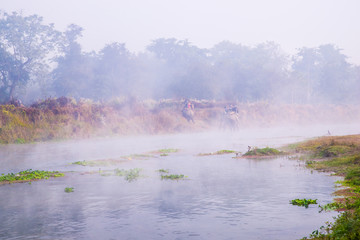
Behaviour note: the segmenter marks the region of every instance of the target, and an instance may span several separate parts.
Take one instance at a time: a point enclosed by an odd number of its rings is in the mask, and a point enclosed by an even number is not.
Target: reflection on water
[[[98,141],[66,142],[12,146],[2,146],[0,150],[2,154],[1,171],[5,172],[22,170],[26,168],[73,171],[66,174],[66,177],[35,182],[0,186],[0,239],[265,239],[298,239],[307,235],[330,219],[336,213],[318,213],[318,207],[312,205],[307,209],[289,204],[289,200],[296,198],[317,198],[320,204],[330,203],[336,178],[304,169],[297,161],[283,158],[261,160],[247,159],[236,159],[231,155],[198,157],[197,153],[211,152],[223,149],[233,149],[245,151],[248,145],[259,146],[263,145],[278,146],[287,142],[297,141],[309,136],[299,135],[295,136],[288,132],[273,137],[249,131],[244,134],[222,134],[214,135],[204,134],[148,137],[136,137],[105,139]],[[86,167],[68,164],[75,161],[117,157],[134,153],[142,153],[162,148],[180,148],[181,152],[165,157],[150,158],[146,160],[129,160],[115,167],[126,169],[141,168],[143,177],[133,182],[127,182],[122,177],[82,173],[89,170],[97,171],[99,167]],[[168,169],[175,174],[183,174],[187,176],[186,180],[175,181],[161,180],[157,169]],[[64,187],[74,187],[74,193],[64,193]]]

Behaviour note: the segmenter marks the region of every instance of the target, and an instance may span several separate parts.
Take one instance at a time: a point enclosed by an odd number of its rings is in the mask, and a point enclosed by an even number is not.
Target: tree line
[[[24,16],[16,12],[8,13],[0,10],[0,103],[5,103],[14,98],[18,98],[29,103],[41,98],[62,96],[97,100],[107,100],[120,96],[144,99],[183,98],[230,100],[245,102],[266,100],[267,101],[295,103],[360,103],[360,66],[350,64],[340,48],[332,44],[326,44],[311,48],[302,47],[293,55],[286,54],[276,42],[265,42],[252,47],[225,41],[221,42],[210,48],[199,48],[188,41],[171,38],[160,38],[152,41],[143,52],[135,53],[129,51],[123,43],[113,43],[105,45],[100,51],[85,52],[78,41],[84,29],[72,23],[64,32],[57,31],[53,24],[45,24],[39,15]]]

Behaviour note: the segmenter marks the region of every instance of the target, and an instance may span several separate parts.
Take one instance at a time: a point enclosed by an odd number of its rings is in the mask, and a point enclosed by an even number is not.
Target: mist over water
[[[307,209],[289,204],[290,199],[301,198],[316,198],[321,205],[331,202],[332,198],[331,193],[335,190],[334,183],[338,178],[305,169],[301,162],[283,157],[272,159],[236,159],[234,154],[217,156],[197,156],[197,154],[227,149],[246,152],[248,145],[262,147],[279,147],[285,144],[300,141],[308,138],[326,134],[328,129],[335,135],[358,133],[359,125],[335,126],[320,126],[304,128],[246,129],[235,132],[212,132],[189,134],[105,138],[33,144],[0,146],[0,152],[3,160],[0,167],[2,172],[20,171],[27,168],[66,171],[65,177],[33,182],[31,185],[25,183],[2,185],[0,200],[0,236],[9,239],[161,239],[261,239],[265,236],[270,239],[296,239],[306,236],[332,218],[336,213],[319,213],[318,206],[311,206]],[[165,157],[151,157],[143,159],[130,159],[113,166],[87,167],[69,164],[76,161],[104,159],[144,153],[166,148],[177,148],[181,150],[177,153],[172,153]],[[140,168],[142,177],[129,183],[119,176],[101,176],[97,171],[116,168],[123,169]],[[168,169],[171,174],[183,174],[187,176],[186,180],[173,181],[160,179],[158,169]],[[71,193],[64,193],[64,187],[74,187],[75,191]]]

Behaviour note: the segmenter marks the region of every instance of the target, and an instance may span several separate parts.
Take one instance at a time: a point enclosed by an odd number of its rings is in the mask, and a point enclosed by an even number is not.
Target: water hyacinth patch
[[[317,199],[293,199],[295,200],[291,200],[290,203],[293,205],[301,206],[305,206],[305,208],[309,208],[307,207],[311,204],[317,204]]]
[[[69,193],[74,192],[74,188],[72,187],[67,187],[63,190],[67,193]]]
[[[139,178],[140,176],[141,169],[137,168],[135,168],[133,169],[126,170],[122,169],[116,169],[114,170],[114,174],[117,176],[124,176],[126,181],[130,182],[135,180]]]
[[[161,179],[164,180],[164,179],[167,180],[167,179],[172,180],[180,180],[185,178],[185,176],[181,174],[181,175],[176,174],[173,174],[169,175],[161,175]]]
[[[0,177],[0,183],[24,182],[30,181],[34,180],[47,179],[51,177],[60,177],[64,176],[64,174],[57,171],[47,171],[37,170],[27,169],[29,170],[22,171],[18,173],[14,174],[15,173],[10,173],[6,175],[2,174]]]

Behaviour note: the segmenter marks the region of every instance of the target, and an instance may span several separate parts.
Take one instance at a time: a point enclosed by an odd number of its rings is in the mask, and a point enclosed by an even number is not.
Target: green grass
[[[124,176],[126,181],[131,182],[137,180],[140,176],[141,169],[137,168],[132,169],[127,170],[121,169],[116,169],[114,170],[114,174],[117,176]]]
[[[311,204],[317,204],[317,199],[293,199],[295,200],[291,200],[290,202],[292,205],[303,206],[306,208],[309,208],[307,207]]]
[[[90,167],[97,166],[107,166],[116,165],[121,163],[125,161],[125,159],[103,159],[99,160],[94,160],[84,161],[86,160],[74,162],[72,164],[76,165],[87,166],[92,166]]]
[[[164,180],[180,180],[185,178],[185,176],[181,174],[181,175],[176,174],[173,174],[169,175],[161,175],[161,179]]]
[[[22,171],[18,173],[1,174],[0,179],[0,183],[2,182],[6,183],[17,182],[23,182],[42,179],[47,179],[51,177],[60,177],[64,176],[64,174],[57,171],[50,171],[34,170],[29,169],[29,170]]]
[[[216,155],[220,155],[234,153],[237,151],[231,150],[220,150],[212,153],[201,153],[197,155],[202,156],[207,156]]]
[[[276,149],[268,147],[262,148],[256,148],[256,147],[243,154],[243,156],[271,156],[282,155],[286,153],[281,151],[280,151]]]
[[[162,149],[158,150],[158,152],[163,153],[174,153],[179,151],[179,149],[174,149],[170,148],[168,149]]]
[[[69,193],[74,192],[74,188],[72,187],[66,187],[64,191],[67,193]]]

